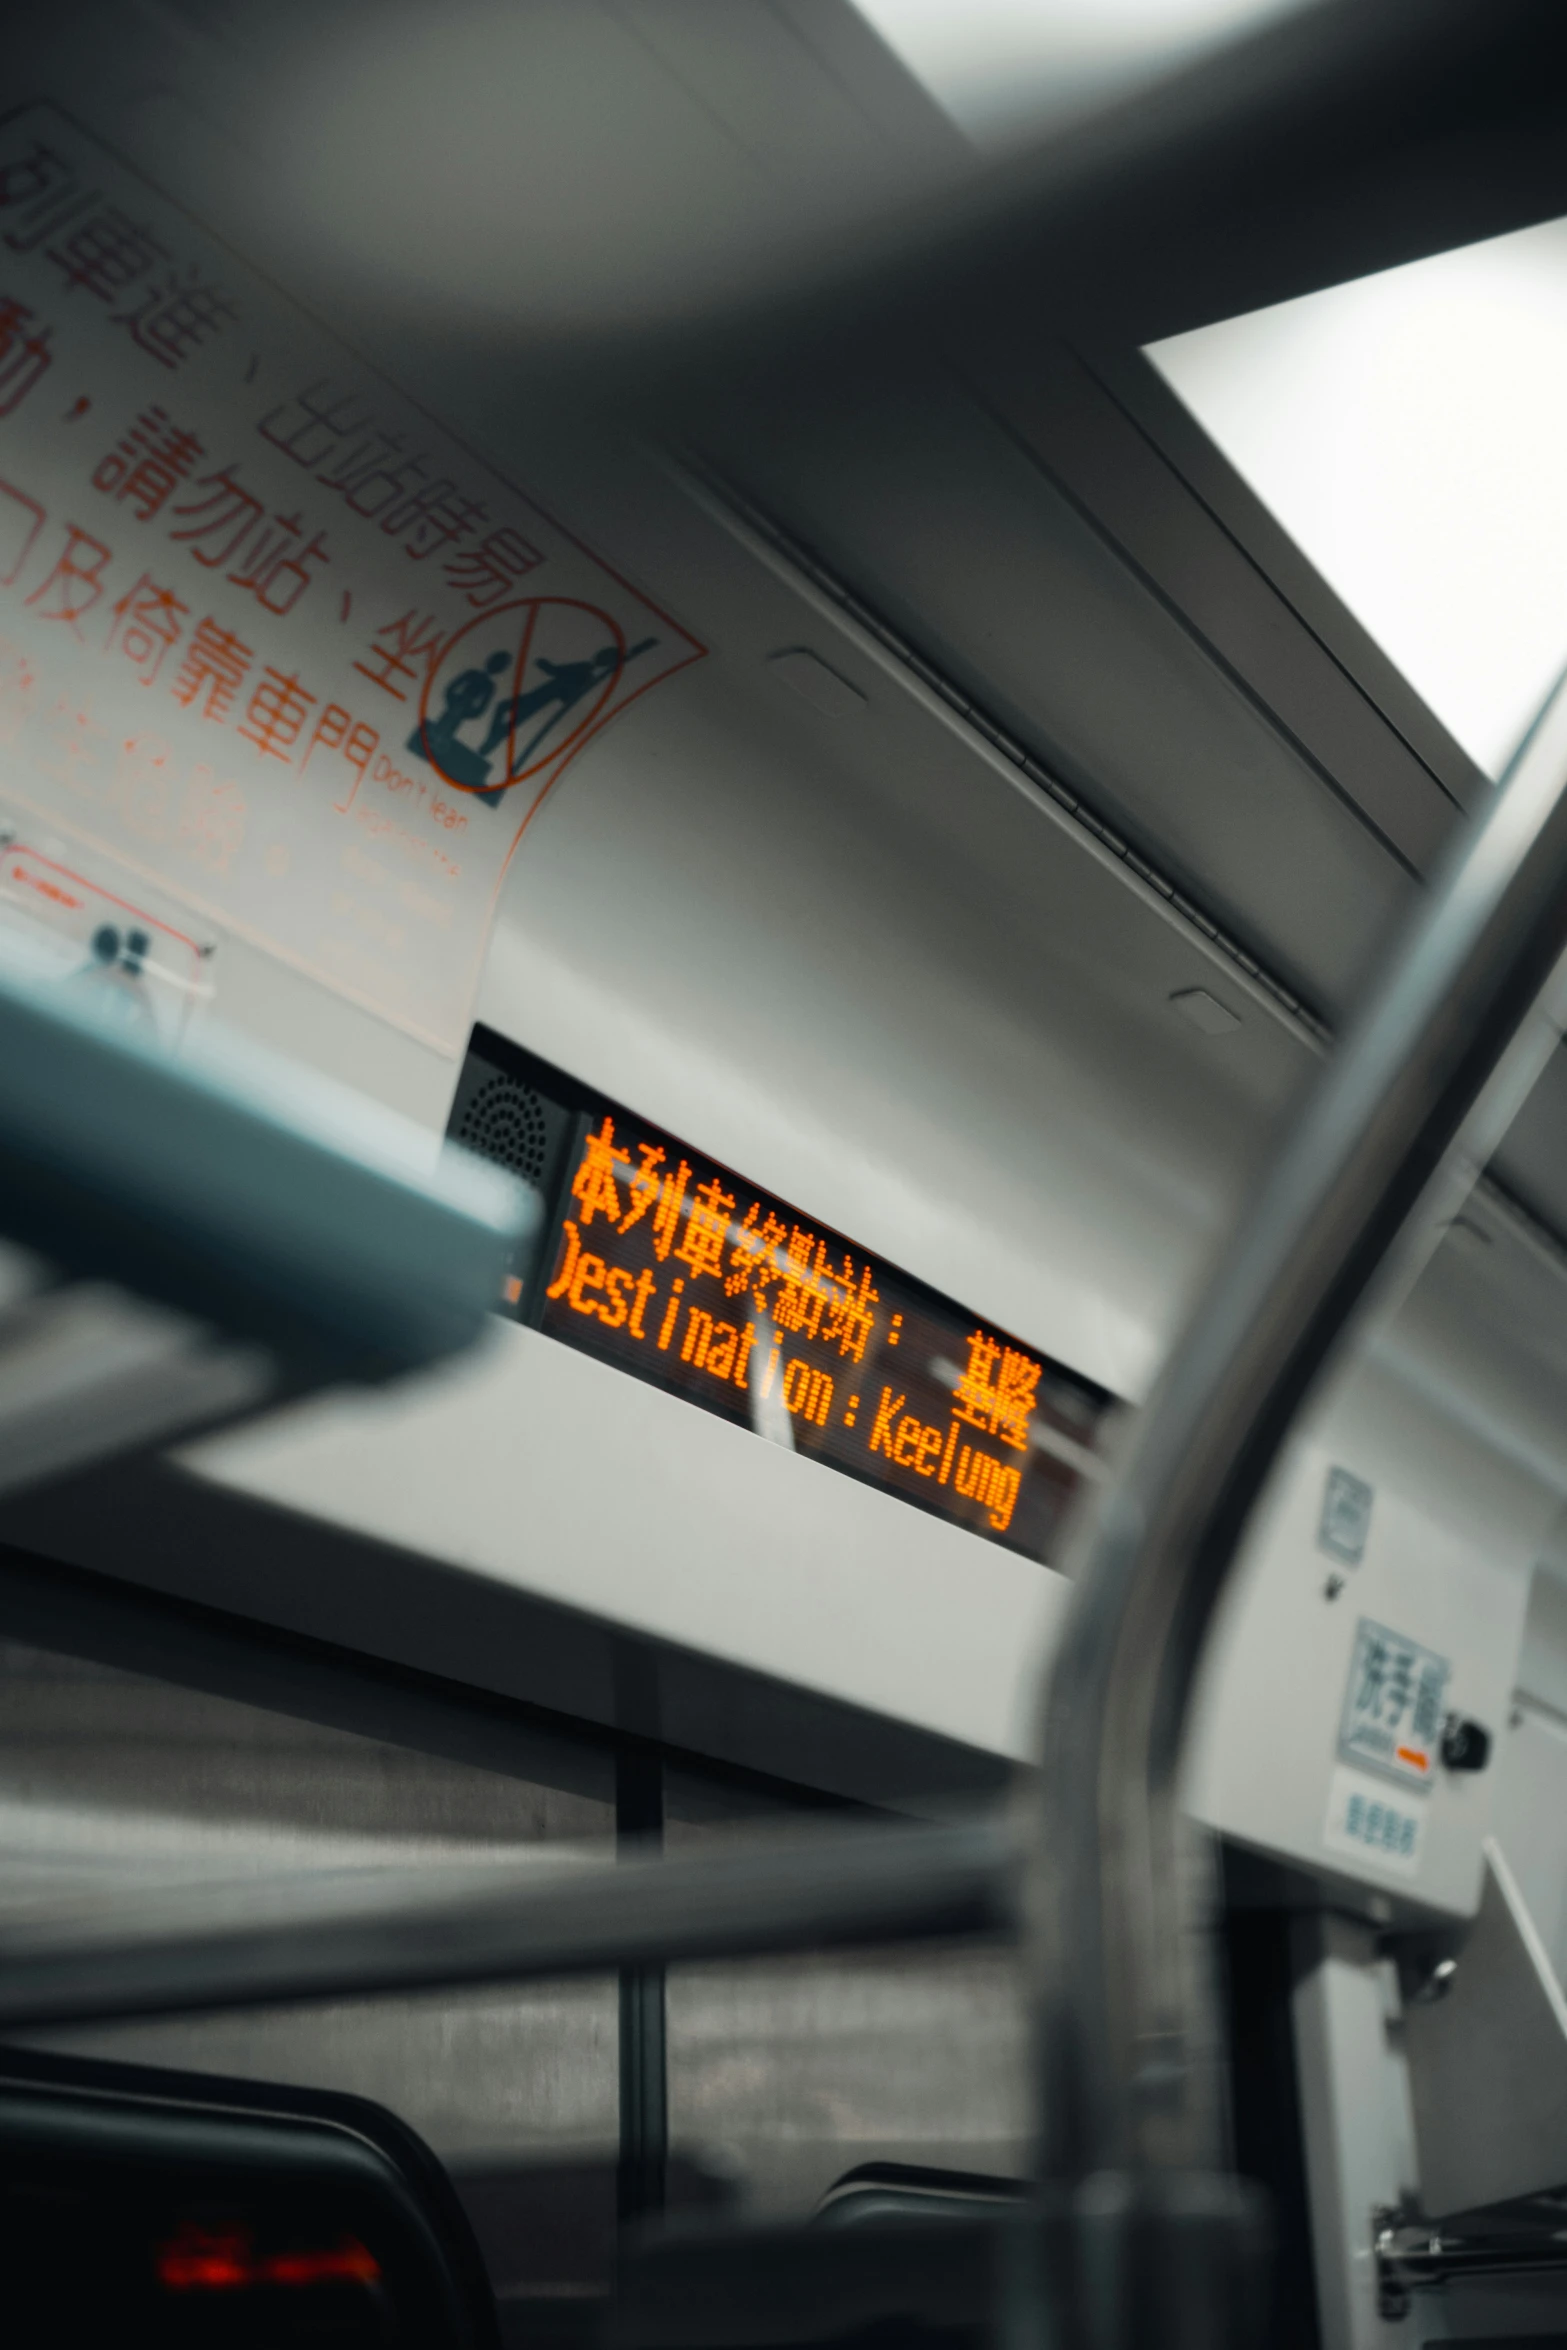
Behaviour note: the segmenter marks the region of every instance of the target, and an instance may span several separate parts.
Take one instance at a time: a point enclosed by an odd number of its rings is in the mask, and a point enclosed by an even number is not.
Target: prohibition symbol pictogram
[[[448,641],[421,694],[419,720],[406,745],[454,787],[495,805],[508,789],[559,760],[602,716],[626,667],[659,641],[650,636],[628,647],[623,632],[609,612],[576,598],[525,598],[486,613],[469,622]]]

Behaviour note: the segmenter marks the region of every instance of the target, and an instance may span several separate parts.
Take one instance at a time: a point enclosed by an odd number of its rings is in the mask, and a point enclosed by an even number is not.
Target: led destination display
[[[579,1117],[529,1315],[546,1331],[777,1441],[1034,1558],[1049,1558],[1064,1511],[1093,1459],[1094,1436],[1109,1397],[1037,1351],[1028,1349],[611,1104]]]

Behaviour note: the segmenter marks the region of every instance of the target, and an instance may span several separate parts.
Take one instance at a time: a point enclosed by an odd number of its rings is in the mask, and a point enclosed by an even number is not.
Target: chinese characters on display
[[[1033,1556],[1045,1556],[1091,1444],[1104,1399],[1080,1380],[969,1319],[898,1274],[668,1140],[605,1108],[585,1125],[571,1170],[543,1300],[543,1328],[766,1434],[784,1427],[791,1446]]]

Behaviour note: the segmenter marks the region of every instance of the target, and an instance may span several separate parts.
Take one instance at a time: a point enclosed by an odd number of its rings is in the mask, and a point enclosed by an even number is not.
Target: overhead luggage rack
[[[479,1337],[511,1254],[536,1212],[527,1189],[463,1153],[436,1154],[425,1135],[375,1104],[233,1039],[180,1062],[107,1026],[63,995],[0,978],[0,1492],[203,1427],[335,1380],[382,1380],[452,1355]]]

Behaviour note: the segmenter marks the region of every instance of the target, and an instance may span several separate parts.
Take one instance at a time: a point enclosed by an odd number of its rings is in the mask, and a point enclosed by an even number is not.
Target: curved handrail
[[[1037,1934],[1043,2173],[1077,2179],[1099,2171],[1214,2167],[1218,2151],[1197,2053],[1199,1996],[1177,1784],[1184,1726],[1206,1635],[1243,1531],[1287,1433],[1402,1235],[1431,1226],[1432,1186],[1463,1152],[1485,1149],[1474,1129],[1510,1109],[1542,1054],[1529,1017],[1567,944],[1567,692],[1557,687],[1482,823],[1462,841],[1325,1072],[1175,1350],[1078,1544],[1075,1588],[1046,1682],[1042,1779],[1031,1913]]]

